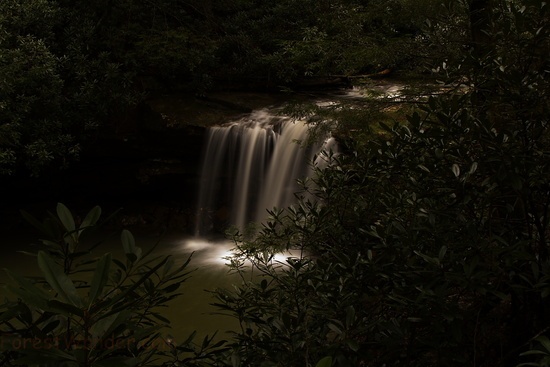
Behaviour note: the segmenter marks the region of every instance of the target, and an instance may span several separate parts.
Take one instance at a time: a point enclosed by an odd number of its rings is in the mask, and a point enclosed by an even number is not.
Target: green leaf
[[[231,366],[234,367],[240,367],[241,365],[241,358],[239,353],[237,349],[234,349],[232,354],[231,355]]]
[[[521,190],[523,185],[522,180],[520,176],[516,174],[512,174],[509,178],[511,183],[511,186],[516,190]]]
[[[135,339],[137,343],[138,342],[143,340],[147,340],[147,339],[152,341],[156,340],[159,336],[158,331],[165,327],[165,325],[155,325],[153,326],[141,329],[134,329],[134,333],[131,338]]]
[[[473,162],[470,168],[469,173],[472,174],[476,172],[478,165],[478,163],[477,162]]]
[[[379,124],[382,129],[387,131],[391,133],[395,133],[393,129],[383,122],[379,122]]]
[[[14,273],[7,269],[4,269],[7,275],[14,281],[22,288],[30,292],[34,293],[42,298],[46,299],[50,297],[49,296],[46,292],[39,288],[35,286],[35,284],[30,280],[15,273]]]
[[[550,352],[550,339],[546,336],[542,335],[534,339],[541,343],[546,350],[546,351]]]
[[[57,328],[60,324],[62,322],[58,319],[54,319],[54,320],[50,322],[43,327],[41,331],[43,334],[47,334],[51,332]]]
[[[530,350],[526,352],[520,354],[520,356],[538,355],[548,355],[548,353],[544,351],[538,350]],[[538,364],[537,365],[538,367]]]
[[[126,254],[135,254],[135,240],[131,232],[126,229],[122,231],[121,235],[121,239],[123,247],[124,250]]]
[[[111,259],[111,253],[105,253],[98,262],[96,270],[94,274],[90,288],[89,297],[89,301],[88,310],[91,306],[100,295],[109,278]]]
[[[71,232],[75,230],[75,224],[74,219],[70,211],[64,204],[58,202],[57,206],[56,211],[57,209],[57,214],[63,225],[65,229],[69,232]]]
[[[452,167],[453,174],[458,178],[460,175],[460,168],[457,164],[453,164]]]
[[[159,320],[163,323],[169,325],[171,321],[166,318],[157,313],[152,313],[152,316]]]
[[[356,321],[355,310],[353,306],[348,306],[346,309],[346,328],[348,329],[352,328],[351,327],[355,322]]]
[[[164,265],[169,257],[166,258],[153,267],[148,272],[144,274],[130,287],[121,292],[114,297],[109,299],[104,302],[98,304],[95,306],[100,307],[107,308],[115,304],[126,297],[127,295],[131,293],[142,284],[153,274],[160,268]],[[120,310],[125,308],[129,304],[124,304],[114,308],[101,317],[106,317],[115,313],[119,312]]]
[[[427,262],[433,265],[438,266],[440,265],[440,262],[438,258],[434,258],[427,255],[421,253],[417,251],[412,251],[416,254],[421,257]]]
[[[420,163],[417,167],[429,173],[431,173],[431,171],[425,166],[421,164]]]
[[[135,263],[138,259],[138,257],[133,253],[126,253],[126,257],[131,263]]]
[[[81,300],[71,279],[62,271],[61,267],[52,260],[43,250],[38,253],[38,264],[43,273],[46,280],[50,285],[64,300],[69,302],[75,306],[79,307],[83,306]]]
[[[329,323],[328,326],[330,329],[340,335],[344,333],[343,332],[339,327],[332,323]]]
[[[194,330],[183,343],[179,344],[182,345],[187,345],[191,343],[195,337],[198,331]]]
[[[59,301],[54,299],[47,302],[50,309],[55,310],[63,314],[68,316],[71,315],[77,315],[81,317],[84,316],[84,312],[79,308],[73,305]]]
[[[87,227],[93,226],[96,224],[99,219],[101,215],[101,208],[98,206],[96,206],[90,210],[81,224],[80,227],[81,230]]]
[[[168,274],[173,267],[174,265],[174,258],[172,257],[170,257],[166,263],[163,269],[163,274],[166,275]]]
[[[102,318],[91,326],[90,332],[94,341],[98,341],[107,338],[115,336],[111,335],[115,330],[119,326],[128,320],[132,312],[125,310],[120,312],[112,314],[107,317]]]
[[[12,286],[13,285],[8,285],[3,288],[22,299],[29,306],[43,310],[48,310],[48,305],[47,300],[30,291]]]
[[[112,261],[119,267],[124,271],[126,271],[127,270],[126,265],[124,265],[121,261],[117,259],[113,259]]]
[[[356,352],[358,351],[360,347],[357,341],[353,340],[349,339],[351,340],[347,340],[346,343],[350,349],[354,352]]]
[[[443,245],[440,249],[439,253],[438,258],[440,262],[442,261],[447,251],[447,246]]]
[[[332,365],[332,358],[331,356],[327,356],[318,361],[318,362],[315,367],[331,367]]]
[[[31,306],[44,310],[48,310],[47,302],[49,295],[41,289],[37,287],[28,279],[11,272],[7,268],[5,270],[9,277],[19,285],[19,288],[15,287],[11,285],[7,285],[6,288],[8,290],[19,297]]]
[[[204,338],[202,343],[201,346],[202,349],[206,349],[210,344],[214,337],[214,335],[211,337],[210,338],[207,334]]]
[[[162,291],[167,293],[171,293],[175,291],[181,286],[181,282],[179,282],[170,285],[162,289]]]

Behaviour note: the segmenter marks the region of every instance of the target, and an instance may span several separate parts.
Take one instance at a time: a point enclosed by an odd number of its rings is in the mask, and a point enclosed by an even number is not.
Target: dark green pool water
[[[220,287],[231,287],[232,283],[241,281],[237,276],[229,273],[223,257],[228,255],[232,245],[225,241],[211,241],[185,238],[177,235],[166,235],[161,238],[154,236],[141,235],[136,237],[136,245],[142,247],[144,252],[156,244],[155,255],[173,255],[177,264],[183,264],[191,254],[193,254],[188,269],[194,269],[191,275],[178,290],[182,295],[170,302],[169,307],[160,310],[161,314],[170,320],[173,328],[164,330],[164,334],[173,336],[175,341],[185,340],[190,333],[196,330],[199,343],[205,335],[211,335],[217,331],[216,339],[224,339],[228,330],[232,330],[237,327],[237,323],[229,317],[221,315],[216,315],[217,309],[210,304],[215,301],[214,296],[208,292]],[[16,273],[27,276],[36,276],[40,274],[35,257],[22,254],[18,251],[36,251],[36,246],[31,245],[38,242],[35,237],[23,235],[16,238],[6,239],[2,246],[2,253],[0,257],[0,268],[7,268]],[[106,252],[111,252],[114,258],[123,259],[122,244],[116,235],[105,242],[93,252],[96,257]],[[8,281],[5,271],[0,271],[0,283]],[[7,295],[3,287],[0,290],[0,295]]]

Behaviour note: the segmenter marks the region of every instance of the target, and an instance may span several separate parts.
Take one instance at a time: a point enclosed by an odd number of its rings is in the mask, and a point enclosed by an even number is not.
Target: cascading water
[[[296,180],[308,176],[314,156],[319,151],[322,144],[304,146],[300,143],[308,137],[308,128],[307,123],[276,115],[265,109],[255,111],[248,116],[223,126],[211,128],[208,133],[200,185],[197,218],[196,235],[201,235],[209,231],[216,217],[227,224],[234,225],[242,230],[250,222],[263,222],[267,215],[266,209],[284,208],[293,202],[294,195],[299,189]]]

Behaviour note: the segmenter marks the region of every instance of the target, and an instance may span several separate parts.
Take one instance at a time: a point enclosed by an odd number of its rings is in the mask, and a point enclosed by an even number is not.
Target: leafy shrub
[[[546,365],[545,341],[549,323],[550,266],[548,249],[550,193],[548,114],[550,95],[547,72],[539,68],[546,62],[531,51],[533,43],[546,29],[545,7],[511,5],[492,9],[495,23],[509,45],[486,46],[484,53],[468,53],[472,66],[468,87],[457,88],[455,92],[426,99],[404,124],[380,124],[385,133],[358,141],[359,133],[349,134],[344,155],[326,155],[330,165],[305,184],[296,206],[271,212],[271,219],[254,239],[235,237],[237,252],[231,266],[243,275],[243,283],[232,291],[218,290],[218,306],[242,323],[232,347],[243,365],[289,366],[312,365],[324,356],[332,357],[332,366],[394,366],[515,365],[529,356],[542,356],[529,365]],[[271,253],[288,248],[301,250],[302,255],[282,262],[273,261]],[[525,353],[531,342],[543,345]],[[449,72],[449,63],[441,70]]]
[[[7,270],[12,283],[5,287],[16,299],[8,300],[0,306],[0,328],[2,341],[1,356],[3,366],[22,365],[59,366],[172,366],[184,364],[190,366],[204,365],[202,361],[212,360],[215,354],[223,352],[224,341],[212,343],[212,337],[206,337],[201,346],[194,346],[194,333],[183,343],[177,344],[168,337],[163,336],[161,330],[169,326],[171,322],[162,316],[161,309],[181,293],[177,291],[190,273],[188,267],[191,257],[179,265],[171,256],[153,256],[152,249],[144,254],[129,231],[123,230],[121,237],[125,258],[119,261],[109,252],[98,258],[93,256],[92,251],[100,242],[85,249],[83,238],[98,222],[101,212],[99,207],[93,208],[79,224],[68,209],[62,204],[57,205],[57,215],[51,214],[43,223],[26,214],[27,218],[50,239],[41,240],[44,249],[35,253],[42,276],[35,279],[27,278]]]
[[[235,270],[245,273],[244,259],[252,261],[254,272],[260,275],[249,279],[233,292],[219,291],[219,305],[239,320],[243,328],[235,340],[245,365],[259,365],[263,360],[286,366],[307,364],[330,352],[337,366],[365,364],[452,365],[459,363],[485,365],[495,360],[514,360],[521,345],[546,328],[547,296],[550,292],[547,244],[549,162],[543,153],[526,147],[519,131],[496,130],[489,122],[476,119],[465,107],[467,96],[431,99],[422,116],[416,112],[410,117],[408,126],[385,127],[393,138],[381,137],[353,150],[354,154],[330,158],[332,162],[307,188],[314,201],[303,195],[298,206],[272,212],[271,220],[254,240],[237,239],[238,256],[233,263]],[[306,254],[299,258],[290,258],[283,264],[272,261],[272,251],[297,247]],[[547,138],[543,133],[527,143],[536,147]]]

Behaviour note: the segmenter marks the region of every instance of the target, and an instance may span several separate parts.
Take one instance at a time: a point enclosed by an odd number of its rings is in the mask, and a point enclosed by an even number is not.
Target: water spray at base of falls
[[[323,149],[323,141],[316,144],[301,144],[308,139],[309,128],[306,122],[276,115],[265,109],[253,111],[250,115],[223,126],[210,128],[208,133],[200,182],[196,229],[195,234],[199,236],[209,232],[216,221],[229,225],[233,225],[242,230],[251,222],[259,223],[267,219],[267,211],[275,207],[284,208],[294,202],[294,194],[300,190],[296,180],[307,177],[311,174],[316,155]],[[333,144],[333,139],[327,143]]]

